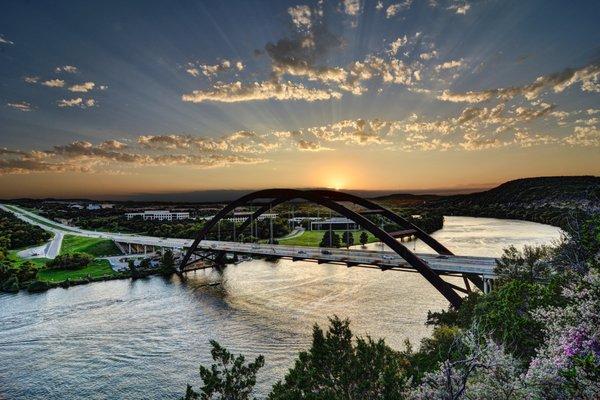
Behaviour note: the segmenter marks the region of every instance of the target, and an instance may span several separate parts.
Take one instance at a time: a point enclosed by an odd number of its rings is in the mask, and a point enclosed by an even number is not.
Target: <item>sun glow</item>
[[[328,186],[336,190],[340,190],[345,188],[345,183],[346,183],[343,179],[336,177],[330,179],[329,184]]]

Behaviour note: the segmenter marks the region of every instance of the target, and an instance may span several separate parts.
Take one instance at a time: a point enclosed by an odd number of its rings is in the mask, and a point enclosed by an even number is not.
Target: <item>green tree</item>
[[[365,246],[367,244],[368,240],[368,235],[364,230],[360,235],[359,240],[362,246]]]
[[[199,393],[195,392],[189,384],[186,390],[186,395],[182,398],[185,400],[194,400],[198,399],[207,400],[211,399],[218,400],[245,400],[250,399],[256,382],[256,376],[258,372],[264,365],[264,356],[257,357],[253,362],[246,364],[244,355],[240,355],[236,356],[232,354],[213,340],[210,341],[212,348],[211,355],[215,363],[209,368],[200,365],[199,371],[203,384]]]
[[[503,255],[497,261],[495,272],[500,282],[504,282],[517,279],[522,281],[533,282],[548,278],[551,270],[551,262],[553,254],[553,249],[548,246],[531,246],[525,245],[522,251],[517,250],[513,245],[505,249]]]
[[[343,236],[343,241],[347,248],[354,245],[354,235],[352,231],[344,231]]]
[[[173,253],[171,249],[167,249],[162,256],[161,261],[161,270],[163,274],[168,275],[169,275],[175,272],[175,261]]]
[[[135,279],[139,278],[139,269],[135,266],[135,262],[133,259],[129,259],[128,262],[128,268],[132,278]]]
[[[18,292],[20,287],[18,277],[15,275],[11,275],[4,283],[1,288],[1,290],[5,292],[14,293]]]
[[[25,282],[30,281],[35,279],[37,274],[37,269],[35,265],[30,261],[25,261],[20,267],[18,271],[18,275],[19,279],[21,282]]]
[[[284,380],[276,384],[269,396],[269,400],[298,399],[328,400],[347,399],[402,399],[405,386],[407,382],[404,373],[405,359],[401,354],[388,347],[383,340],[374,341],[369,337],[356,339],[354,344],[353,335],[349,327],[349,321],[335,317],[330,320],[330,326],[326,334],[316,324],[313,330],[313,345],[308,351],[300,353],[293,368],[289,371]]]
[[[560,286],[552,283],[548,285],[515,280],[507,283],[482,298],[475,308],[475,314],[481,328],[492,335],[495,339],[505,344],[508,350],[518,357],[528,360],[535,354],[535,350],[543,340],[542,324],[534,318],[533,312],[543,306],[558,305],[563,301]]]
[[[322,239],[319,245],[321,247],[333,247],[337,248],[341,246],[341,241],[340,237],[335,231],[331,231],[327,230],[324,234]]]

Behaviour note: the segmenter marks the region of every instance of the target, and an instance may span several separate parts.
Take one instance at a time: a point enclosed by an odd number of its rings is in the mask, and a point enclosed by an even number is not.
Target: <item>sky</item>
[[[339,189],[418,191],[488,187],[511,179],[534,176],[600,174],[600,2],[473,0],[171,1],[104,1],[2,2],[0,17],[0,197],[103,197],[225,189],[253,189],[273,187],[329,187]]]

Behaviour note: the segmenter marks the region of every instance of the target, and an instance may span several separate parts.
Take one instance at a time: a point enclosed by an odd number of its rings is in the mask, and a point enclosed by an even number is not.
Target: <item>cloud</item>
[[[335,67],[313,67],[306,65],[278,65],[273,65],[273,72],[278,76],[285,75],[306,77],[309,81],[332,82],[343,83],[347,77],[347,73],[343,68]]]
[[[152,149],[195,149],[204,152],[222,152],[245,153],[264,153],[276,149],[280,144],[270,141],[272,139],[265,135],[260,135],[251,131],[238,131],[218,138],[214,138],[186,135],[143,135],[138,138],[138,144],[145,148]]]
[[[72,99],[62,99],[57,102],[58,107],[65,108],[77,107],[82,108],[87,108],[94,107],[96,104],[95,100],[91,98],[90,99],[74,98]]]
[[[354,17],[357,16],[360,11],[360,0],[342,0],[342,4],[344,7],[344,11],[345,13]]]
[[[72,92],[80,92],[84,93],[94,89],[96,83],[92,82],[84,82],[86,83],[76,84],[71,86],[68,90]]]
[[[297,143],[297,147],[302,151],[318,152],[323,151],[328,151],[333,150],[333,149],[322,146],[322,145],[315,141],[311,141],[303,139],[300,139]]]
[[[298,5],[293,7],[288,8],[288,14],[291,16],[292,22],[298,29],[304,29],[309,30],[312,24],[311,15],[311,10],[309,6],[305,5]]]
[[[197,77],[201,74],[200,73],[199,69],[195,68],[190,68],[186,69],[186,72],[191,75],[195,77]]]
[[[574,128],[574,130],[572,134],[564,138],[564,142],[570,145],[582,146],[587,147],[595,147],[600,146],[600,128],[592,126],[579,126]]]
[[[419,57],[423,60],[429,60],[438,56],[438,52],[436,50],[432,50],[432,51],[424,53],[421,53]]]
[[[88,141],[76,141],[63,145],[57,145],[48,150],[40,151],[25,151],[0,148],[0,174],[55,172],[75,171],[88,173],[93,172],[106,173],[108,167],[115,173],[124,173],[132,168],[157,166],[182,165],[210,168],[255,164],[267,162],[268,160],[242,153],[256,153],[274,149],[273,143],[269,143],[265,136],[249,131],[239,131],[216,139],[194,136],[175,135],[141,136],[137,139],[139,146],[131,146],[115,139],[106,140],[96,145]],[[200,143],[212,141],[218,145],[214,149],[208,149]],[[248,143],[255,143],[256,148],[252,149],[246,147]],[[184,141],[190,143],[190,147],[181,145]],[[225,147],[219,145],[219,143],[225,143]],[[168,146],[162,145],[169,142]]]
[[[52,80],[47,80],[41,83],[42,85],[50,87],[64,87],[65,85],[65,81],[60,79],[50,79]]]
[[[272,99],[279,100],[302,100],[310,102],[334,99],[340,99],[341,93],[329,90],[307,88],[301,84],[290,82],[272,81],[255,82],[246,84],[239,81],[227,84],[218,81],[211,90],[195,90],[191,93],[182,95],[182,100],[186,102],[198,103],[205,102],[216,102],[231,103]]]
[[[26,76],[23,78],[25,82],[30,84],[34,84],[38,82],[40,78],[39,76]]]
[[[121,150],[128,147],[127,144],[124,143],[114,139],[113,139],[102,142],[99,146],[99,148],[103,150]]]
[[[14,42],[10,40],[7,39],[4,35],[0,34],[0,42],[1,44],[14,45]]]
[[[271,59],[273,65],[284,70],[288,68],[310,68],[314,67],[319,59],[325,56],[334,49],[339,49],[342,45],[342,40],[337,36],[330,32],[324,24],[320,23],[312,27],[309,32],[296,32],[290,37],[283,38],[274,43],[270,42],[265,45],[265,50],[267,54]]]
[[[222,59],[219,63],[212,65],[208,64],[204,64],[188,63],[188,67],[186,70],[187,73],[197,78],[201,74],[209,78],[213,78],[219,74],[227,72],[234,70],[241,71],[245,68],[241,61],[233,62],[226,59]]]
[[[459,68],[465,65],[462,59],[460,60],[453,60],[445,62],[436,66],[435,69],[438,72],[442,71],[440,70],[445,70]]]
[[[489,137],[489,136],[474,132],[469,132],[464,134],[463,138],[464,140],[459,145],[466,150],[471,151],[478,150],[491,149],[505,146],[508,144],[503,142],[497,137]]]
[[[452,93],[446,90],[436,98],[443,101],[476,103],[485,101],[495,98],[505,101],[513,98],[517,96],[522,96],[528,100],[535,100],[542,92],[550,90],[559,93],[576,84],[581,83],[581,91],[600,92],[600,84],[597,83],[600,79],[600,63],[594,63],[578,69],[574,69],[568,68],[560,72],[539,77],[529,84],[521,86],[483,90],[484,91],[471,91],[464,93]]]
[[[470,10],[471,6],[469,3],[465,2],[459,2],[457,3],[452,5],[448,7],[448,10],[452,10],[457,14],[465,15],[469,10]]]
[[[386,18],[391,18],[396,15],[401,11],[410,8],[411,5],[413,0],[405,0],[405,1],[401,3],[397,3],[389,5],[386,10]]]
[[[78,68],[74,66],[70,65],[66,65],[64,66],[60,66],[55,68],[55,72],[58,73],[64,72],[69,73],[76,73],[78,72]]]
[[[494,96],[494,92],[490,91],[470,91],[463,93],[452,93],[446,90],[444,90],[441,95],[437,96],[438,100],[453,102],[458,102],[477,103],[489,100]]]
[[[33,108],[31,104],[27,102],[21,101],[22,102],[7,103],[7,106],[20,111],[24,112],[28,112],[33,110]]]
[[[399,37],[390,44],[390,48],[389,53],[392,55],[396,55],[401,47],[405,46],[407,44],[408,40],[406,35],[402,36],[404,37]]]
[[[530,147],[540,145],[546,145],[556,143],[558,142],[558,139],[554,137],[549,135],[537,134],[531,134],[525,131],[519,131],[514,134],[513,143],[521,147]]]

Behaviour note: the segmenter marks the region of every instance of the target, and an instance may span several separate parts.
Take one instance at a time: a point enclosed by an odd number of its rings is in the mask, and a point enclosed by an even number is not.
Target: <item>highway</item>
[[[378,266],[384,269],[391,268],[413,269],[407,262],[394,252],[366,250],[354,247],[350,249],[325,248],[230,242],[203,240],[197,247],[201,250],[264,256],[285,257],[299,260],[303,259],[354,265],[358,264]],[[109,239],[122,244],[142,245],[169,248],[176,250],[182,250],[191,246],[194,241],[189,239],[165,238],[118,233],[91,231],[65,225],[50,220],[16,206],[0,205],[1,208],[14,214],[21,219],[55,233],[69,234],[90,237]],[[494,278],[495,258],[489,257],[457,256],[443,256],[432,254],[416,253],[424,261],[434,270],[444,273],[474,273],[487,278]]]
[[[204,250],[253,255],[283,257],[294,259],[318,260],[322,262],[331,262],[352,265],[360,264],[365,265],[372,265],[385,268],[396,268],[413,269],[404,259],[394,252],[384,251],[365,250],[354,247],[349,249],[325,248],[246,243],[215,241],[204,240],[199,245],[200,249]],[[490,278],[494,277],[495,258],[487,257],[461,256],[451,256],[417,253],[415,254],[428,264],[434,270],[445,273],[473,273]]]

